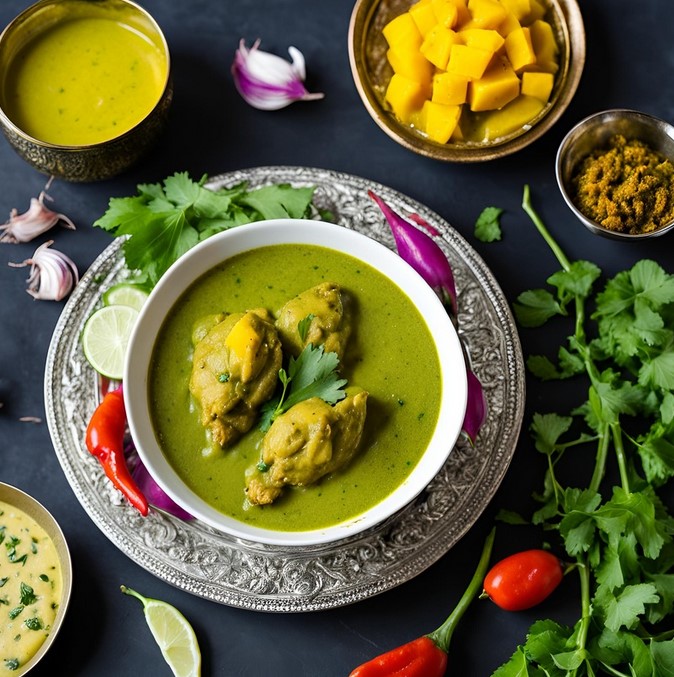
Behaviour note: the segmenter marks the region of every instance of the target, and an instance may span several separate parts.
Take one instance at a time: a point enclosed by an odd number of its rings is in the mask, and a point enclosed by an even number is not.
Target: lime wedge
[[[94,369],[105,377],[115,380],[121,380],[123,376],[125,357],[129,339],[139,313],[136,309],[129,306],[117,305],[111,305],[100,308],[91,315],[84,326],[81,337],[84,355]]]
[[[180,611],[168,603],[158,600],[145,597],[133,590],[122,585],[121,591],[138,599],[142,602],[146,620],[152,634],[175,677],[199,677],[201,673],[201,655],[197,639],[192,627]]]
[[[119,305],[128,306],[140,310],[147,299],[148,293],[139,287],[128,283],[120,283],[111,287],[103,296],[103,303],[108,306],[113,305]]]

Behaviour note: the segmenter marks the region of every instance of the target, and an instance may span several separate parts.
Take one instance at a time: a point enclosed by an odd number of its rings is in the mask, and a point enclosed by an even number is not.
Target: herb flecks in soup
[[[23,666],[33,657],[48,636],[56,616],[62,593],[62,576],[56,547],[46,532],[26,513],[0,500],[0,539],[2,543],[0,555],[0,654],[0,675],[21,675]]]
[[[420,459],[435,429],[441,395],[441,376],[438,356],[428,327],[411,300],[396,285],[373,268],[345,254],[319,246],[303,245],[276,245],[252,250],[232,257],[196,281],[180,298],[166,318],[155,345],[149,376],[149,400],[157,439],[168,461],[187,485],[213,507],[236,519],[263,528],[285,531],[314,530],[353,518],[382,501],[402,483]],[[262,459],[265,434],[256,424],[233,445],[215,454],[201,421],[201,412],[189,390],[193,356],[193,326],[205,317],[265,307],[279,320],[280,310],[300,293],[326,282],[337,282],[351,301],[351,332],[338,372],[351,384],[367,390],[367,416],[357,452],[349,462],[307,487],[288,487],[272,505],[250,507],[245,499],[246,473]],[[303,308],[288,326],[295,326],[307,317]],[[358,394],[349,387],[346,398]]]
[[[121,135],[145,118],[161,97],[167,76],[167,58],[162,48],[139,30],[113,18],[102,16],[77,16],[73,19],[59,21],[41,30],[22,47],[10,63],[4,79],[2,98],[8,117],[24,132],[41,141],[61,145],[86,145],[99,143]]]

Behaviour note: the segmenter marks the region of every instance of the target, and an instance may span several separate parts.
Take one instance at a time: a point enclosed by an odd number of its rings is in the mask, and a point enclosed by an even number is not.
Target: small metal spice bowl
[[[562,141],[558,149],[555,167],[557,182],[562,195],[570,209],[590,232],[613,239],[636,240],[660,236],[674,229],[674,219],[651,231],[639,233],[629,233],[611,229],[593,220],[581,211],[574,200],[575,196],[573,181],[579,166],[588,155],[597,150],[606,147],[612,137],[620,135],[629,140],[638,140],[674,164],[674,125],[651,115],[628,109],[611,109],[596,113],[582,120],[569,131]]]
[[[15,151],[28,163],[42,173],[73,182],[99,181],[118,175],[135,163],[155,144],[165,125],[173,94],[169,50],[161,29],[148,12],[130,0],[40,0],[17,15],[0,34],[0,128]],[[101,34],[90,33],[92,25],[73,33],[73,24],[101,20],[122,30],[139,44],[151,45],[152,52],[141,52],[115,37],[106,36],[105,45],[117,44],[124,54],[124,61],[116,54],[101,61]],[[126,82],[106,70],[111,62],[125,65],[130,73],[151,73],[152,80]],[[55,68],[42,68],[38,77],[29,77],[20,73],[36,74],[34,63],[64,64],[59,81],[55,82]],[[137,108],[131,104],[131,94],[151,92],[157,98],[137,101]],[[114,102],[117,107],[102,130],[104,107]],[[51,59],[44,50],[36,56],[37,50],[47,42],[52,46]],[[80,55],[77,68],[62,55]],[[48,100],[35,103],[32,89]],[[28,88],[19,82],[40,84]],[[89,31],[85,46],[81,38]],[[98,135],[92,136],[92,129],[97,127]],[[46,123],[53,125],[46,133]],[[29,114],[27,104],[33,102]],[[66,128],[66,116],[71,126]],[[67,128],[72,134],[63,135]],[[61,99],[69,97],[67,104]]]

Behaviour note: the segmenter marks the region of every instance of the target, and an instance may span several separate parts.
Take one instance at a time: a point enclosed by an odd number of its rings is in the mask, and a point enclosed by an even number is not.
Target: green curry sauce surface
[[[431,436],[437,421],[441,389],[439,360],[428,328],[415,306],[398,287],[373,268],[335,250],[309,245],[274,245],[239,254],[200,278],[185,292],[168,315],[157,340],[150,369],[149,388],[150,407],[159,444],[173,468],[194,492],[221,512],[258,527],[286,531],[298,531],[322,528],[356,516],[390,495],[416,465]],[[269,506],[245,506],[244,472],[258,461],[262,435],[255,426],[241,441],[229,449],[212,453],[197,408],[188,391],[192,355],[191,332],[195,320],[216,312],[239,312],[264,306],[274,313],[293,296],[323,281],[336,282],[356,300],[355,328],[340,370],[350,385],[359,386],[370,392],[364,437],[356,459],[346,468],[307,488],[288,488],[282,497]]]

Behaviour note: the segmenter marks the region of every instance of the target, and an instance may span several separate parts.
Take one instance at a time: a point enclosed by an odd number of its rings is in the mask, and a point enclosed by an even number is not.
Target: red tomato
[[[531,608],[546,599],[556,588],[562,580],[563,572],[560,560],[548,551],[536,549],[516,553],[500,561],[493,566],[484,579],[484,591],[489,598],[500,607],[509,611],[517,611]]]

